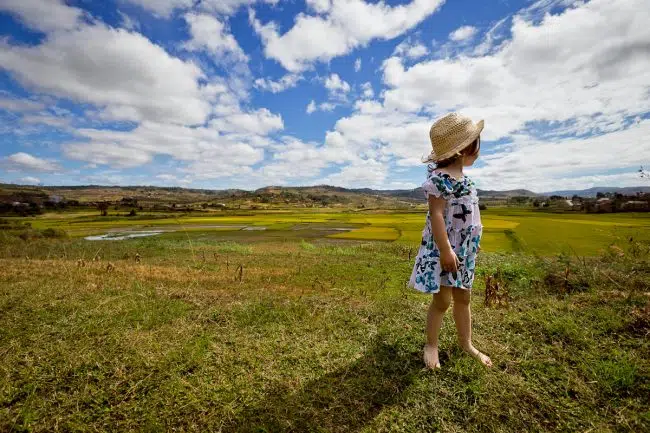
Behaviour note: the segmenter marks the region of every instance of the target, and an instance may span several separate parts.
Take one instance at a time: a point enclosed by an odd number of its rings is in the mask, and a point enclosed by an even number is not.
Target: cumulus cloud
[[[374,91],[371,83],[370,82],[366,82],[362,84],[362,96],[365,98],[369,99],[374,97]]]
[[[78,8],[67,6],[63,0],[3,0],[0,4],[0,11],[5,11],[15,16],[30,28],[45,32],[57,30],[73,29],[78,25],[83,15],[82,10]]]
[[[385,94],[385,105],[402,111],[415,112],[424,109],[435,114],[460,107],[471,116],[488,118],[487,138],[500,138],[525,127],[533,121],[564,122],[577,119],[577,124],[583,124],[597,115],[602,118],[620,119],[650,110],[650,101],[647,96],[650,80],[650,28],[642,23],[647,19],[642,12],[644,0],[633,0],[615,5],[608,1],[593,0],[578,8],[570,9],[559,15],[548,15],[538,24],[515,17],[512,24],[512,37],[495,52],[484,56],[448,58],[425,61],[407,68],[399,57],[388,58],[383,65],[385,83],[389,88]],[[594,123],[594,132],[598,132],[598,123]]]
[[[297,74],[287,74],[276,81],[266,78],[259,78],[255,80],[254,84],[256,88],[274,93],[279,93],[283,91],[296,86],[302,80],[302,76]]]
[[[52,33],[42,44],[34,46],[14,46],[0,42],[0,64],[26,86],[58,96],[92,104],[122,113],[126,120],[138,121],[147,120],[185,124],[199,124],[204,122],[211,106],[204,100],[198,80],[205,75],[197,65],[171,56],[163,49],[139,34],[98,24],[93,26],[85,26],[73,31]]]
[[[237,11],[240,7],[251,5],[259,1],[259,0],[126,0],[147,10],[160,17],[168,18],[172,15],[174,11],[180,11],[192,8],[222,15],[230,15]],[[279,0],[261,0],[265,3],[272,4],[276,4]]]
[[[388,40],[398,36],[419,24],[438,9],[445,0],[413,0],[409,3],[392,7],[383,2],[372,3],[361,0],[334,0],[330,1],[313,1],[309,3],[317,15],[298,14],[292,28],[283,34],[279,34],[278,25],[273,22],[262,24],[251,9],[250,20],[255,30],[262,39],[267,57],[275,59],[288,70],[295,72],[307,69],[314,61],[326,61],[345,54],[376,39]]]
[[[41,183],[40,179],[32,176],[28,176],[17,179],[19,184],[33,185],[37,185]]]
[[[234,37],[223,22],[216,18],[206,14],[188,13],[183,16],[189,26],[192,39],[184,44],[185,49],[197,51],[204,50],[210,53],[219,61],[227,61],[244,62],[248,61],[248,57],[241,48]]]
[[[359,72],[360,71],[362,66],[362,62],[361,58],[357,58],[355,62],[354,67],[355,72]]]
[[[224,177],[238,169],[248,170],[247,166],[260,162],[264,156],[264,149],[274,142],[266,135],[283,128],[282,118],[266,109],[260,109],[252,112],[239,112],[215,118],[206,127],[191,127],[179,125],[143,122],[131,131],[124,131],[93,129],[77,129],[80,140],[67,143],[63,147],[64,154],[69,158],[95,164],[124,168],[141,166],[150,162],[158,155],[170,156],[175,160],[184,163],[185,170],[197,178],[208,179]]]
[[[589,187],[597,185],[605,185],[634,186],[640,184],[637,172],[640,161],[650,161],[650,145],[645,139],[650,133],[650,118],[631,124],[623,129],[592,137],[570,138],[563,138],[546,141],[526,136],[515,136],[513,141],[506,150],[485,155],[481,158],[483,165],[479,168],[472,168],[470,172],[481,184],[493,186],[498,184],[501,189],[518,188],[527,188],[537,192]],[[627,171],[619,174],[603,174],[610,169],[627,169]]]
[[[338,74],[334,73],[325,78],[324,84],[325,88],[329,91],[331,97],[340,98],[344,98],[346,94],[350,91],[351,87],[346,81],[342,80]]]
[[[161,17],[169,17],[175,9],[186,9],[193,5],[193,0],[126,0],[131,3],[139,6]]]
[[[332,185],[351,188],[361,186],[365,187],[378,188],[384,187],[388,171],[386,165],[382,162],[371,159],[358,161],[344,166],[337,172],[327,176],[322,179],[322,183]]]
[[[54,172],[60,170],[61,168],[59,164],[53,161],[40,158],[24,152],[19,152],[0,159],[0,167],[4,167],[8,171],[46,172]]]
[[[632,171],[638,169],[639,161],[649,159],[650,145],[645,142],[647,121],[639,120],[630,124],[631,118],[650,112],[650,28],[644,24],[648,18],[641,0],[632,0],[614,5],[605,0],[594,0],[532,22],[516,15],[512,20],[511,38],[483,55],[466,55],[424,61],[408,67],[398,55],[387,59],[383,65],[383,81],[388,88],[383,94],[383,101],[364,100],[356,102],[354,114],[339,120],[327,135],[326,144],[331,141],[363,158],[378,161],[394,159],[398,166],[417,166],[430,150],[427,131],[434,118],[448,111],[459,110],[476,119],[486,119],[485,139],[508,137],[508,144],[492,149],[489,143],[484,148],[483,166],[472,170],[485,188],[501,189],[525,186],[536,191],[548,190],[554,179],[576,179],[569,184],[588,187],[599,179],[612,179],[599,174],[606,170]],[[624,149],[627,142],[635,149],[629,152]],[[510,173],[503,179],[501,173],[506,171]]]
[[[398,56],[406,57],[410,59],[417,59],[427,55],[429,52],[428,48],[420,42],[411,43],[410,39],[407,39],[399,44],[394,50],[393,55]]]
[[[449,39],[456,42],[466,41],[473,38],[477,32],[477,28],[472,26],[466,25],[467,26],[462,26],[455,30],[449,34]]]

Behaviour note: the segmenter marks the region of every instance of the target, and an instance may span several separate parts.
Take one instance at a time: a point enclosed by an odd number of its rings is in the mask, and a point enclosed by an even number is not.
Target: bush
[[[67,236],[67,234],[64,230],[51,228],[49,228],[42,231],[42,236],[46,237],[47,238],[62,238]]]

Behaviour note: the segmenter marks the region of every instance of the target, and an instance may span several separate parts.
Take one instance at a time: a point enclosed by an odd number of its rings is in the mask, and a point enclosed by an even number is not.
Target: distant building
[[[628,211],[638,210],[639,211],[648,210],[650,206],[649,202],[637,200],[629,200],[631,201],[627,201],[622,204],[622,209]]]
[[[611,199],[606,197],[602,197],[602,198],[597,199],[595,206],[595,211],[598,212],[612,212],[613,210],[613,203]]]

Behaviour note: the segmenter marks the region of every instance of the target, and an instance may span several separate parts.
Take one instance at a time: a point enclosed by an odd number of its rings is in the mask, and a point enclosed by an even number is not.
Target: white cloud
[[[40,114],[36,114],[24,115],[21,120],[23,123],[34,124],[41,124],[50,126],[58,128],[67,128],[70,124],[70,119],[65,117],[54,116],[47,114],[42,113]]]
[[[505,38],[506,23],[509,21],[509,16],[496,22],[485,34],[482,41],[472,48],[471,54],[481,56],[488,54],[494,50],[497,43]]]
[[[0,4],[0,11],[4,10],[19,18],[24,24],[31,28],[45,32],[74,28],[78,25],[83,14],[81,9],[73,7],[67,6],[63,0],[3,0]]]
[[[477,28],[472,26],[465,25],[465,26],[460,27],[449,34],[449,39],[456,42],[466,41],[473,38],[477,32]]]
[[[262,3],[274,5],[278,3],[281,0],[200,0],[198,7],[203,9],[209,11],[224,15],[231,15],[241,7],[246,5],[251,6],[256,3]]]
[[[131,3],[139,6],[154,13],[155,14],[162,17],[169,17],[175,9],[185,9],[191,7],[193,3],[193,0],[127,0]]]
[[[302,76],[295,74],[286,74],[277,81],[265,78],[259,78],[255,80],[255,87],[262,90],[269,91],[272,93],[279,93],[283,91],[296,86],[302,80]]]
[[[243,6],[252,5],[260,0],[126,0],[151,12],[160,17],[169,18],[174,11],[191,9],[192,8],[222,15],[231,15]],[[272,4],[276,4],[280,0],[261,0],[265,3]]]
[[[630,126],[629,118],[650,112],[650,30],[640,0],[629,0],[624,7],[602,0],[593,1],[534,23],[515,17],[512,22],[512,37],[489,54],[475,57],[462,56],[424,61],[407,68],[400,57],[392,57],[384,62],[384,82],[388,85],[383,101],[365,100],[356,101],[353,115],[339,119],[326,138],[326,145],[346,150],[348,160],[394,161],[397,166],[417,166],[430,150],[427,132],[432,121],[442,113],[458,109],[476,120],[486,119],[484,138],[511,137],[512,143],[495,147],[486,142],[480,166],[471,170],[485,189],[501,189],[525,187],[538,191],[562,188],[553,185],[559,180],[574,187],[588,187],[598,181],[612,181],[620,178],[601,174],[611,169],[631,174],[643,160],[650,160],[650,143],[646,142],[650,120],[639,120]],[[632,179],[626,174],[619,179]]]
[[[0,159],[0,167],[3,167],[8,170],[13,171],[21,171],[52,172],[60,170],[59,164],[53,161],[39,158],[27,153],[19,152]]]
[[[349,84],[345,81],[341,79],[339,75],[334,73],[327,77],[324,82],[325,88],[329,91],[331,95],[342,95],[348,93],[351,89]]]
[[[385,185],[385,180],[387,176],[388,168],[384,163],[375,160],[370,159],[366,160],[360,160],[354,163],[344,166],[336,173],[329,175],[322,179],[321,183],[337,186],[350,188],[361,187],[380,188]]]
[[[278,25],[273,22],[262,24],[251,9],[250,18],[254,28],[263,40],[266,56],[277,60],[288,70],[296,72],[305,69],[315,61],[327,61],[335,57],[349,53],[354,49],[376,39],[388,40],[398,36],[416,26],[438,9],[444,0],[413,0],[407,4],[391,7],[382,1],[378,3],[369,3],[363,0],[332,0],[331,6],[324,8],[325,2],[311,2],[312,7],[320,13],[316,15],[299,14],[292,28],[283,34],[278,33]]]
[[[305,143],[294,138],[285,137],[282,142],[274,147],[273,159],[262,167],[257,174],[266,179],[273,179],[275,183],[284,182],[289,179],[301,178],[306,179],[317,177],[324,168],[328,165],[329,159],[325,148],[318,147],[316,143]]]
[[[366,82],[362,84],[362,96],[365,98],[369,99],[374,97],[374,91],[371,83],[370,82]]]
[[[422,62],[407,69],[397,56],[384,61],[384,82],[390,87],[385,93],[385,107],[414,112],[424,109],[434,113],[460,108],[472,117],[486,118],[485,138],[495,138],[505,136],[534,122],[564,122],[575,120],[577,125],[583,126],[598,115],[609,123],[650,110],[650,101],[647,96],[650,80],[650,27],[644,24],[650,16],[643,6],[644,0],[632,0],[614,5],[606,0],[593,0],[580,7],[568,10],[558,15],[548,15],[538,24],[525,21],[519,16],[513,19],[511,40],[504,42],[496,52],[486,56],[448,58]]]
[[[29,176],[25,176],[27,177],[22,177],[17,180],[19,184],[33,185],[37,185],[41,183],[40,179],[35,177]]]
[[[183,16],[189,26],[192,39],[184,44],[185,48],[192,51],[196,51],[205,50],[212,54],[218,61],[224,61],[247,62],[248,58],[234,37],[224,23],[218,19],[206,14],[188,13]]]
[[[311,114],[316,111],[320,110],[321,111],[330,112],[334,110],[334,109],[339,105],[333,102],[323,102],[319,104],[316,104],[314,100],[311,100],[306,109],[306,113]]]
[[[421,43],[422,42],[411,43],[410,39],[407,39],[399,44],[395,49],[393,54],[397,56],[401,56],[406,57],[410,59],[417,59],[427,55],[429,52],[428,48]]]
[[[251,134],[264,135],[284,128],[282,117],[272,113],[265,107],[254,112],[248,113],[236,113],[228,116],[217,118],[211,121],[210,125],[222,132]]]
[[[125,114],[128,120],[147,120],[186,124],[199,124],[204,122],[211,106],[204,100],[198,81],[204,74],[196,65],[170,56],[167,52],[139,34],[100,25],[94,25],[67,32],[56,32],[47,37],[42,44],[34,46],[12,46],[0,42],[0,64],[26,86],[83,103],[89,103]]]
[[[360,71],[362,66],[362,62],[361,58],[357,58],[355,62],[354,67],[355,72],[359,72]]]
[[[332,0],[306,0],[306,5],[314,11],[318,13],[325,13],[327,12],[331,9],[332,5]]]
[[[187,171],[193,173],[195,177],[208,178],[222,177],[237,170],[261,161],[264,155],[264,149],[273,143],[266,135],[283,128],[282,118],[264,109],[248,113],[238,112],[215,118],[205,127],[191,127],[150,122],[143,122],[132,131],[122,131],[91,129],[80,129],[75,132],[86,141],[66,143],[63,147],[64,154],[69,158],[96,164],[108,165],[120,168],[141,166],[150,162],[158,155],[165,155],[184,163]]]
[[[633,186],[641,184],[637,171],[640,164],[644,161],[650,161],[650,144],[646,140],[650,131],[650,118],[632,124],[624,129],[596,136],[583,138],[567,138],[544,141],[526,136],[517,136],[507,150],[482,156],[482,167],[473,168],[468,171],[480,184],[490,189],[494,188],[499,189],[526,188],[539,192],[599,186]],[[618,174],[604,174],[609,170],[623,171]]]
[[[0,109],[15,112],[24,112],[43,110],[45,107],[44,103],[33,101],[26,99],[20,99],[0,97]]]
[[[121,27],[126,29],[129,30],[136,30],[140,28],[140,26],[139,22],[135,19],[124,13],[123,12],[118,10],[118,15],[120,16],[121,22]]]
[[[329,102],[325,102],[320,104],[319,105],[319,109],[323,111],[333,111],[336,107],[337,106],[335,103]]]

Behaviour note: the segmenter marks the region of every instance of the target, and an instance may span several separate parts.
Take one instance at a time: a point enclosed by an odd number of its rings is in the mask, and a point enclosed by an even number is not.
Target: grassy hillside
[[[0,233],[0,430],[5,431],[283,431],[373,432],[378,431],[512,432],[575,431],[649,431],[650,375],[648,336],[650,325],[648,244],[635,241],[587,261],[485,253],[480,257],[473,301],[475,344],[491,356],[496,367],[488,371],[459,350],[450,316],[445,323],[441,343],[442,371],[423,371],[421,357],[427,296],[404,289],[413,263],[403,246],[397,243],[286,239],[251,242],[215,242],[192,230],[177,236],[117,242],[87,242],[80,239],[38,239],[26,241]],[[484,277],[496,273],[509,290],[508,306],[485,306]]]

